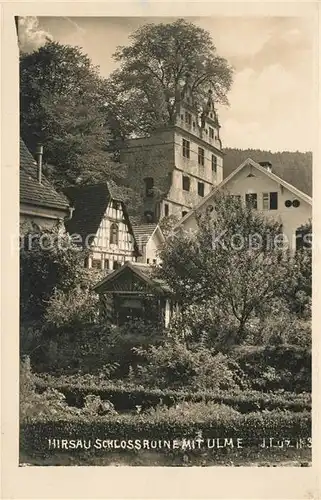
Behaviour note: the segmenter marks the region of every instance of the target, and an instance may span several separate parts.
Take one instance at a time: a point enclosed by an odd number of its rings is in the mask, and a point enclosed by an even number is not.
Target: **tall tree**
[[[97,68],[93,66],[91,60],[79,48],[48,41],[43,47],[29,54],[22,53],[20,59],[20,118],[21,134],[31,151],[35,150],[36,143],[41,142],[44,146],[44,161],[55,166],[47,171],[58,188],[78,182],[85,183],[103,180],[107,177],[117,181],[125,176],[125,168],[114,162],[112,157],[105,151],[108,138],[105,122],[106,111],[105,106],[106,101],[104,80],[100,77]]]
[[[181,97],[181,92],[188,77],[196,99],[200,105],[210,87],[213,91],[216,102],[227,104],[227,95],[232,83],[232,69],[226,60],[217,54],[215,45],[207,31],[184,20],[180,19],[172,23],[148,24],[141,27],[130,36],[131,44],[126,47],[119,47],[114,55],[115,60],[120,64],[120,68],[113,72],[108,82],[108,112],[115,134],[119,136],[125,136],[131,133],[144,134],[159,126],[171,124],[175,122],[177,107]]]
[[[292,259],[282,243],[281,225],[273,220],[267,220],[264,216],[223,194],[217,194],[213,216],[203,215],[198,217],[198,229],[193,233],[182,231],[167,238],[161,254],[161,276],[170,284],[183,308],[195,304],[202,305],[207,312],[211,309],[224,322],[233,317],[237,325],[238,340],[242,341],[246,332],[246,325],[254,314],[259,312],[263,303],[266,309],[271,302],[283,292],[293,273]]]

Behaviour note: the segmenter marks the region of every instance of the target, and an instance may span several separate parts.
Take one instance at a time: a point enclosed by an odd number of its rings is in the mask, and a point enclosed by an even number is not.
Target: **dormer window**
[[[185,123],[190,126],[192,122],[192,117],[191,113],[190,113],[186,111],[185,114]]]
[[[112,223],[110,227],[110,244],[118,245],[119,235],[118,225],[116,223]]]

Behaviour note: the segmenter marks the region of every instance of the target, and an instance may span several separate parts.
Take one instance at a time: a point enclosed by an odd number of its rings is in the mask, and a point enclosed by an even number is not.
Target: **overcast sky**
[[[274,151],[307,151],[313,148],[313,133],[310,125],[313,118],[313,63],[312,42],[313,30],[310,18],[298,18],[264,17],[258,18],[209,17],[205,18],[186,18],[210,32],[219,54],[227,59],[235,69],[234,83],[229,95],[230,107],[225,109],[219,108],[221,124],[221,138],[225,147],[256,148]],[[111,56],[118,45],[127,45],[128,35],[138,27],[147,22],[165,22],[164,18],[106,18],[82,18],[43,17],[39,18],[24,18],[20,27],[20,39],[26,49],[38,48],[44,41],[46,35],[61,43],[80,46],[100,68],[101,74],[107,77],[116,66]],[[175,19],[166,18],[168,22]]]

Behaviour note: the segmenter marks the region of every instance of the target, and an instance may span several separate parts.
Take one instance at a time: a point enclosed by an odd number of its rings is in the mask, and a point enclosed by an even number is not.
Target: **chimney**
[[[40,144],[38,144],[36,148],[36,152],[37,168],[37,175],[38,181],[41,185],[42,179],[42,164],[43,150],[43,146]]]
[[[272,172],[272,166],[271,162],[267,161],[262,161],[258,163],[260,164],[260,165],[265,168],[270,172]]]

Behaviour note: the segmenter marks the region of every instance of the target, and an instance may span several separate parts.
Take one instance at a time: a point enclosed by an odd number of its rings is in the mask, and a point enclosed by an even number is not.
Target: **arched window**
[[[119,234],[118,230],[118,226],[116,223],[112,223],[110,227],[110,244],[113,244],[118,245]]]

